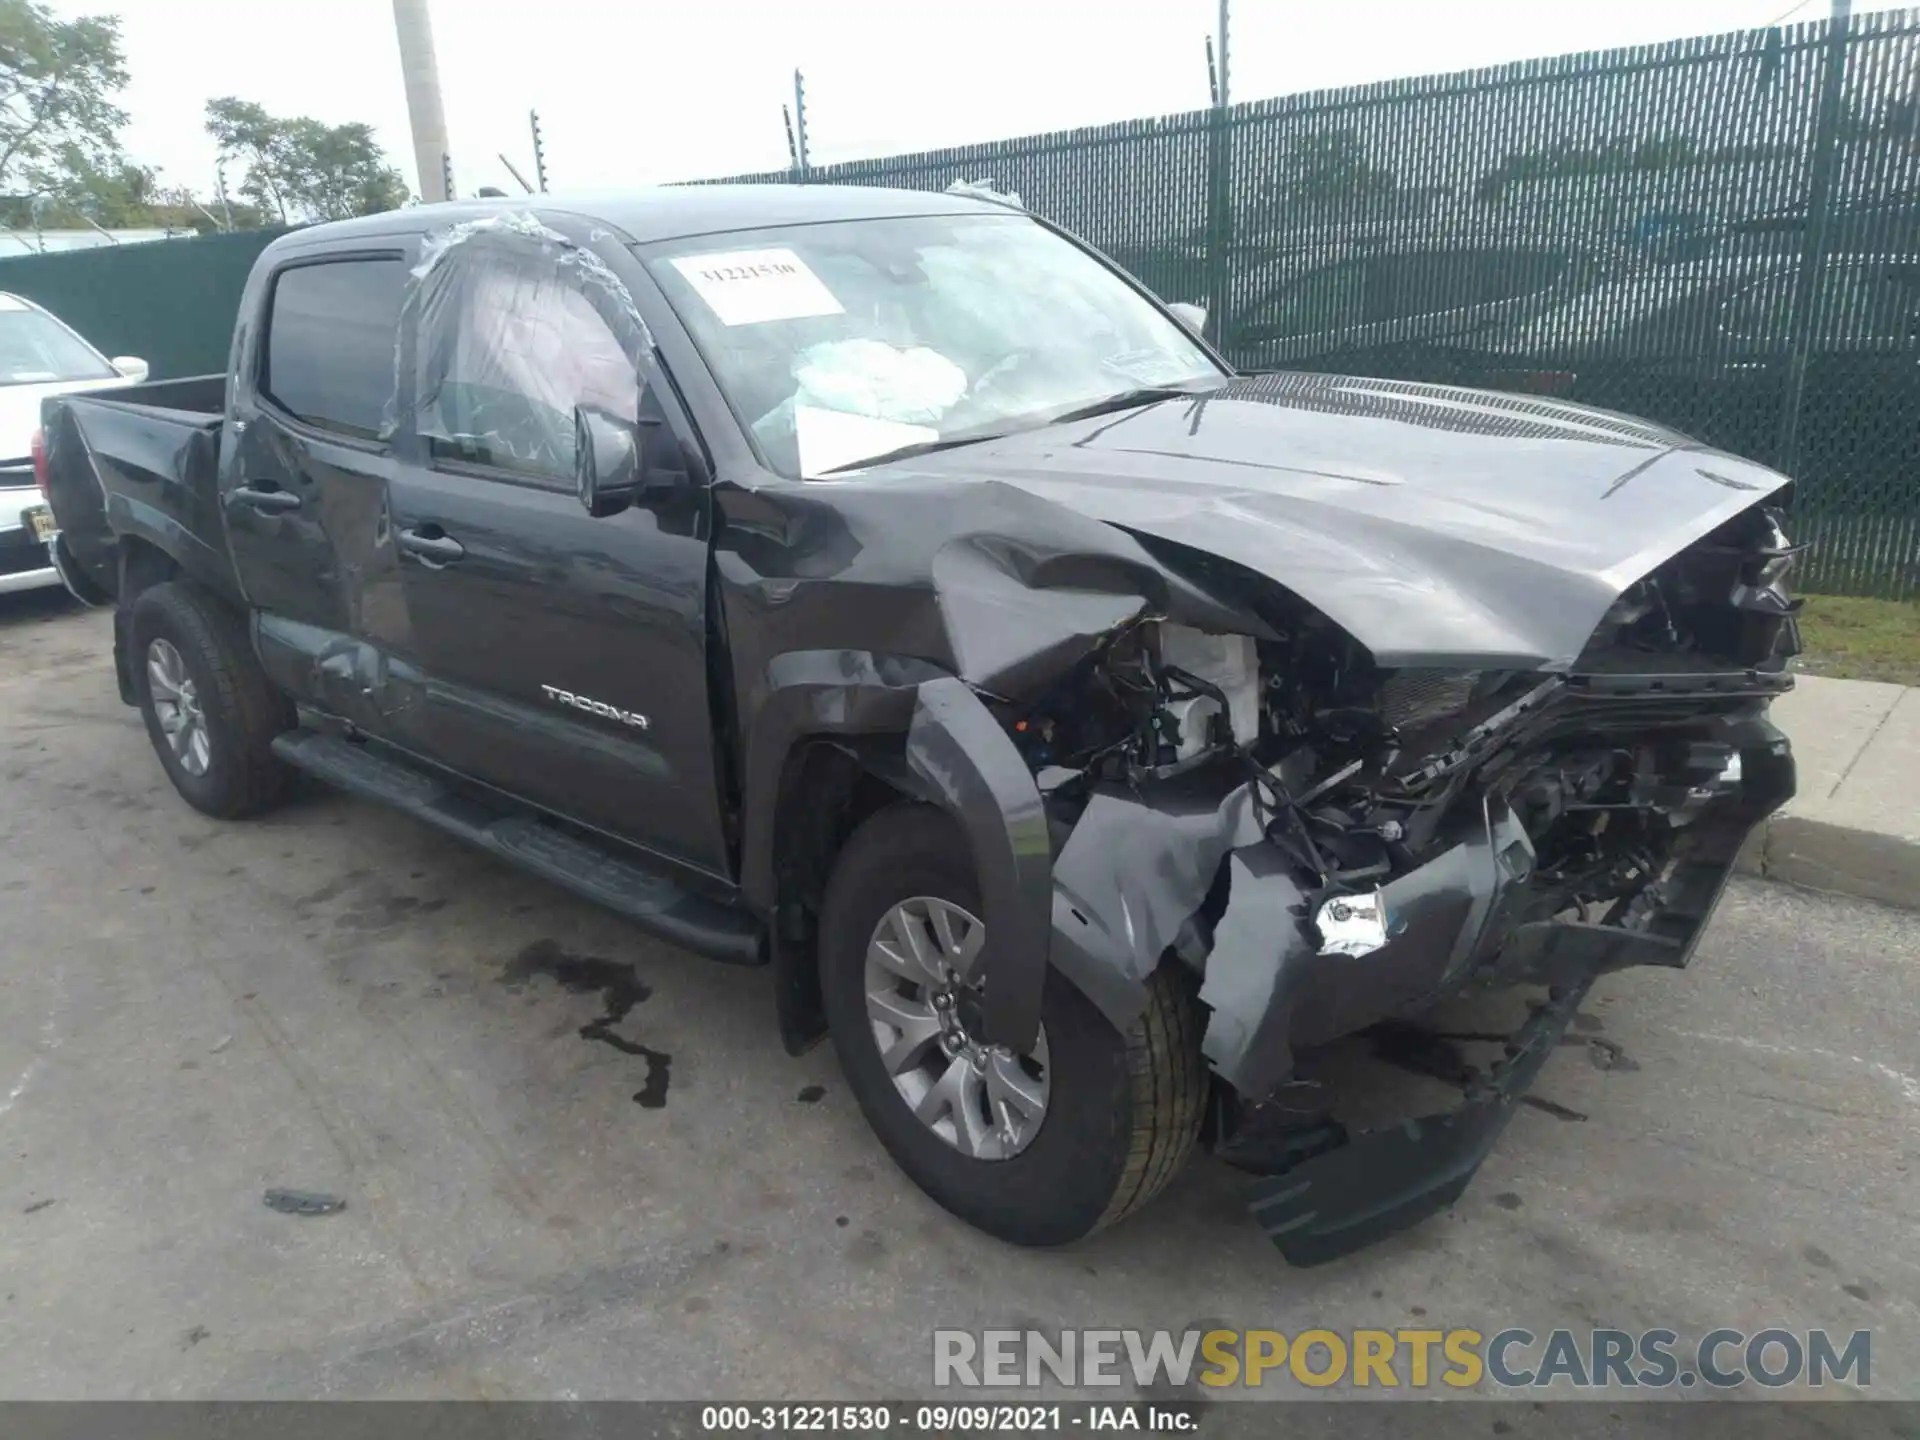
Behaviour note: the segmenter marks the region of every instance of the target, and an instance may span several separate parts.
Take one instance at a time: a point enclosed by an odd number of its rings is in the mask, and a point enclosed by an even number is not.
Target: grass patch
[[[1920,686],[1920,603],[1836,596],[1808,596],[1799,620],[1804,650],[1794,665],[1807,673],[1835,678],[1874,680]]]

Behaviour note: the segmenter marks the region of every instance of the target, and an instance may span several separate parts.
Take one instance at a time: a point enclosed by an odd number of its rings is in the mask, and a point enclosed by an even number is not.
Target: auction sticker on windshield
[[[671,262],[725,325],[734,326],[844,313],[842,306],[813,271],[789,248],[711,253],[678,258]]]

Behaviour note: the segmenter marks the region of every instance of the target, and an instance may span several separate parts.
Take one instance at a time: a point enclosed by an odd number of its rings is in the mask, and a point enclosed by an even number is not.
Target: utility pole
[[[794,73],[794,118],[797,164],[803,178],[809,168],[808,136],[803,73],[797,67]]]
[[[1214,102],[1208,136],[1207,169],[1207,219],[1205,245],[1205,283],[1208,300],[1208,335],[1215,345],[1224,349],[1228,343],[1228,260],[1233,228],[1230,186],[1231,156],[1229,42],[1229,0],[1218,0],[1217,43],[1208,48]]]
[[[1215,102],[1217,106],[1224,109],[1230,105],[1229,20],[1230,0],[1218,0],[1217,47],[1218,80]]]
[[[450,199],[449,168],[445,162],[449,149],[427,0],[392,0],[418,178],[423,200],[429,203]]]
[[[232,211],[227,188],[224,155],[216,163],[216,193],[224,215],[224,232],[231,233],[234,228]]]
[[[529,119],[535,168],[535,176],[539,191],[543,193],[548,192],[548,177],[544,154],[544,148],[537,110],[529,110]]]

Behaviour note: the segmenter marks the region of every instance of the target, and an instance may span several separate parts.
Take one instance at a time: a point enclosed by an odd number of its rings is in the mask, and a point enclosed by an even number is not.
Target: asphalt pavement
[[[1332,1266],[1290,1271],[1244,1214],[1239,1176],[1202,1158],[1142,1215],[1068,1250],[1020,1252],[968,1229],[913,1189],[871,1138],[826,1047],[794,1060],[777,1043],[768,976],[706,964],[397,814],[315,789],[259,822],[216,824],[179,802],[111,681],[107,617],[30,595],[0,602],[0,1397],[897,1397],[929,1394],[934,1327],[1531,1327],[1871,1329],[1874,1396],[1920,1400],[1920,924],[1903,911],[1738,879],[1688,973],[1637,971],[1605,980],[1478,1178],[1454,1211]],[[274,1186],[342,1197],[339,1213],[300,1217],[262,1204]],[[1377,1065],[1373,1103],[1436,1086]],[[1550,1433],[1524,1402],[1494,1433]]]

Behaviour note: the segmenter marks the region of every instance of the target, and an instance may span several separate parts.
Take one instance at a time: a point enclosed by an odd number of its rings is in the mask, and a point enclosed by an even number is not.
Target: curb
[[[1865,899],[1905,909],[1920,909],[1920,844],[1907,837],[1867,830],[1792,812],[1791,808],[1770,817],[1752,833],[1735,866],[1738,873],[1838,895]]]

